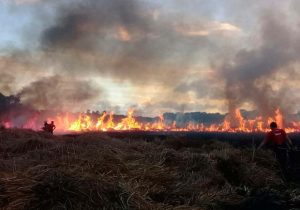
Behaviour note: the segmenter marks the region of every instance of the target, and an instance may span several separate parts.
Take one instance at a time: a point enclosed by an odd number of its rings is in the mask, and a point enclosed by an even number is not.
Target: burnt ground
[[[107,209],[210,209],[219,210],[228,209],[300,209],[300,190],[297,176],[286,179],[282,177],[279,167],[271,151],[267,149],[257,151],[253,157],[252,145],[260,142],[262,134],[237,134],[195,133],[160,133],[130,132],[92,133],[74,134],[53,136],[49,134],[27,130],[8,129],[0,131],[0,209],[7,209]],[[298,143],[298,134],[292,134],[292,139]]]

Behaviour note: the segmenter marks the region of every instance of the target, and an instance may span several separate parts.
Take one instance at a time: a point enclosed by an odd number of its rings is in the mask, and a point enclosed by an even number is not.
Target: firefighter
[[[54,125],[54,121],[51,121],[51,122],[48,127],[49,127],[49,131],[52,135],[53,133],[56,128],[55,123]]]
[[[47,121],[44,121],[44,126],[42,128],[43,131],[49,132],[49,125]]]
[[[272,144],[274,153],[275,153],[277,161],[278,161],[283,172],[285,174],[288,167],[288,163],[289,159],[288,156],[290,149],[294,147],[291,140],[287,135],[284,129],[279,129],[276,122],[272,122],[271,124],[270,122],[270,127],[271,131],[267,133],[264,139],[261,143],[258,148],[259,149],[265,145],[265,144],[270,143]]]

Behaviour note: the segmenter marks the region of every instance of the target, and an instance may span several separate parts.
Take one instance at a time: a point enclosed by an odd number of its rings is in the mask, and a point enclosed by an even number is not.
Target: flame
[[[279,127],[284,128],[284,122],[282,113],[279,108],[274,112],[274,116],[270,117],[265,120],[261,117],[257,117],[256,119],[248,120],[243,117],[239,109],[235,110],[233,118],[234,122],[233,125],[227,117],[222,124],[214,124],[207,126],[203,124],[197,124],[190,122],[183,128],[177,127],[177,122],[175,121],[169,125],[166,123],[163,115],[159,115],[158,121],[153,123],[142,123],[137,121],[134,116],[134,110],[130,109],[127,114],[128,115],[117,124],[114,120],[112,111],[109,115],[105,112],[98,118],[97,122],[93,124],[90,117],[86,116],[81,116],[75,121],[71,125],[67,130],[76,131],[83,131],[87,130],[104,131],[114,130],[118,131],[131,130],[158,131],[207,131],[211,132],[215,131],[224,132],[263,132],[268,130],[268,126],[271,122],[276,121]],[[286,129],[290,132],[300,131],[300,122],[293,122],[292,127]],[[237,126],[233,126],[234,123]]]
[[[96,125],[96,129],[101,130],[105,129],[105,121],[104,121],[107,115],[108,114],[104,111],[100,117],[99,118]]]
[[[275,122],[277,122],[277,123],[280,128],[284,128],[283,117],[283,116],[279,108],[275,111],[276,116],[275,114]]]
[[[122,120],[120,123],[119,122],[115,128],[115,130],[137,130],[141,129],[141,125],[137,122],[133,116],[134,111],[135,110],[132,109],[128,110],[127,117],[123,119]]]
[[[235,112],[235,117],[238,122],[238,130],[243,131],[245,131],[247,129],[245,125],[245,121],[239,109],[236,109]]]
[[[81,114],[79,118],[79,119],[72,123],[69,129],[71,131],[81,131],[92,130],[92,126],[93,124],[90,116],[86,115],[82,116]]]
[[[104,111],[102,114],[91,115],[91,113],[83,114],[79,114],[77,118],[72,114],[67,113],[65,114],[60,114],[55,117],[47,118],[47,120],[54,121],[58,130],[64,132],[68,132],[72,131],[76,132],[91,131],[123,131],[127,130],[156,131],[188,131],[211,132],[264,132],[269,130],[269,124],[274,121],[278,123],[278,127],[283,128],[288,132],[300,132],[300,122],[293,121],[286,124],[285,123],[284,117],[280,109],[275,109],[273,116],[266,118],[260,116],[253,119],[245,119],[239,109],[236,109],[232,115],[228,115],[224,120],[223,123],[217,124],[206,125],[202,123],[198,124],[193,122],[189,122],[183,127],[179,125],[177,121],[170,122],[166,122],[163,115],[159,115],[158,119],[154,122],[146,122],[148,123],[139,122],[134,115],[134,109],[128,109],[127,116],[117,120],[113,112],[108,113]],[[42,125],[38,120],[38,114],[29,119],[21,128],[41,129],[36,125]],[[7,128],[14,127],[13,122],[5,121],[1,123]]]

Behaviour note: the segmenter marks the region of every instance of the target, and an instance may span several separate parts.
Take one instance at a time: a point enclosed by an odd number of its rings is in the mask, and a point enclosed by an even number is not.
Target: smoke
[[[21,53],[12,53],[4,66],[0,66],[0,91],[9,94],[18,94],[23,102],[42,109],[62,108],[68,110],[86,108],[101,102],[105,108],[111,106],[103,91],[95,83],[107,78],[115,84],[109,85],[104,89],[114,91],[114,85],[126,84],[128,91],[120,94],[136,99],[129,104],[139,104],[144,113],[151,115],[160,111],[194,111],[203,110],[224,111],[224,99],[228,100],[228,108],[231,113],[237,108],[253,107],[266,116],[272,115],[277,107],[283,108],[284,112],[294,111],[300,96],[289,87],[299,88],[299,75],[296,64],[300,53],[298,16],[292,16],[292,10],[285,10],[288,3],[280,2],[280,9],[272,7],[270,12],[262,9],[271,7],[268,1],[256,1],[251,5],[234,0],[217,4],[210,1],[168,1],[164,3],[157,1],[119,0],[75,0],[53,1],[45,0],[31,1],[14,1],[19,7],[26,5],[33,14],[23,32],[27,33],[23,46],[30,48]],[[212,71],[211,75],[202,72],[206,69]],[[283,82],[283,79],[288,80],[289,84]],[[91,81],[84,80],[89,77]]]
[[[12,75],[4,73],[1,73],[0,76],[0,91],[1,89],[4,94],[6,94],[12,92],[12,87],[13,89],[12,85],[14,82],[14,77]]]
[[[127,0],[102,0],[46,1],[34,1],[27,4],[32,6],[33,17],[32,24],[28,24],[24,29],[23,47],[29,47],[23,51],[11,49],[4,57],[9,61],[1,70],[5,74],[4,81],[0,87],[0,91],[10,94],[19,94],[23,102],[39,108],[50,108],[63,102],[65,108],[67,104],[73,105],[72,97],[62,97],[66,92],[63,85],[55,85],[55,82],[61,83],[61,79],[57,82],[57,76],[50,77],[59,74],[61,78],[68,77],[74,78],[66,83],[73,88],[73,92],[80,92],[82,87],[75,82],[84,78],[110,78],[118,83],[128,82],[137,89],[156,84],[164,85],[170,89],[174,83],[178,83],[198,59],[196,53],[202,52],[214,45],[206,36],[195,36],[191,37],[178,31],[177,23],[181,21],[179,14],[163,15],[157,5],[145,1]],[[48,84],[55,87],[54,93],[47,86]],[[21,79],[25,74],[26,78]],[[46,76],[46,79],[39,79]],[[39,39],[35,40],[38,35]],[[70,98],[71,102],[67,102]]]
[[[115,31],[112,30],[120,29],[121,26],[129,34],[137,32],[145,33],[149,32],[148,25],[149,19],[145,18],[143,13],[142,6],[137,1],[131,0],[103,0],[99,1],[93,0],[89,0],[70,4],[67,6],[62,6],[57,16],[57,20],[56,24],[46,29],[42,35],[42,45],[49,48],[56,47],[65,49],[68,46],[74,49],[92,49],[98,45],[97,41],[95,39],[105,38],[106,33]]]
[[[270,12],[266,12],[260,19],[260,28],[259,41],[255,43],[257,47],[250,49],[243,49],[239,50],[234,59],[224,63],[220,68],[221,76],[226,79],[225,95],[228,101],[229,112],[234,114],[234,110],[241,107],[246,103],[251,103],[263,116],[272,116],[276,108],[282,108],[285,112],[290,111],[295,103],[295,99],[292,94],[287,97],[287,90],[281,80],[279,84],[275,77],[280,77],[287,76],[287,82],[292,79],[299,79],[299,74],[294,74],[289,67],[299,58],[300,52],[298,47],[300,41],[297,35],[300,31],[291,27],[283,15]],[[292,76],[288,75],[292,72]]]
[[[45,53],[47,59],[55,60],[60,65],[60,69],[70,74],[101,75],[113,77],[117,80],[127,80],[135,84],[147,84],[154,82],[162,84],[173,84],[181,79],[183,70],[187,69],[196,61],[195,52],[205,48],[210,44],[206,37],[188,37],[175,31],[174,23],[178,20],[176,16],[155,16],[156,7],[152,4],[141,1],[129,0],[89,0],[85,1],[80,1],[60,7],[56,15],[56,19],[55,23],[44,30],[41,36],[41,47]]]
[[[89,81],[80,80],[72,78],[61,77],[57,75],[55,76],[42,78],[26,86],[20,91],[18,95],[24,104],[34,105],[36,108],[46,110],[55,110],[59,111],[80,110],[89,108],[93,104],[99,99],[101,92],[100,90],[96,88],[94,84]]]

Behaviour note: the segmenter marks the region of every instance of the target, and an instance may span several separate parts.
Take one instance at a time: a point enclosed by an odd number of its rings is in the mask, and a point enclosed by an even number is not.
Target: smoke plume
[[[132,0],[88,0],[86,1],[79,1],[74,4],[62,6],[58,10],[55,23],[44,30],[41,36],[41,46],[45,53],[47,59],[54,59],[64,67],[63,71],[73,74],[106,75],[121,80],[128,80],[135,84],[145,84],[154,82],[168,84],[173,84],[181,79],[183,71],[189,67],[195,60],[194,52],[207,46],[210,42],[204,37],[198,37],[190,38],[176,32],[173,25],[177,17],[160,17],[159,21],[155,17],[155,7],[148,3]]]
[[[69,110],[80,110],[89,108],[92,104],[96,103],[100,96],[100,92],[90,81],[78,80],[71,78],[61,77],[57,75],[56,76],[41,78],[41,79],[30,84],[22,89],[18,95],[24,104],[34,105],[36,108],[46,110],[68,111]]]
[[[218,3],[206,0],[202,1],[163,1],[113,0],[69,0],[59,1],[39,0],[37,1],[15,1],[15,11],[21,11],[20,7],[24,7],[24,11],[31,12],[30,24],[24,24],[24,49],[6,51],[0,55],[0,92],[19,95],[23,103],[30,104],[40,109],[51,109],[84,110],[102,101],[105,106],[109,106],[110,98],[105,98],[104,89],[112,92],[112,97],[121,97],[120,102],[111,106],[133,105],[144,108],[146,114],[153,115],[160,111],[223,111],[233,113],[236,108],[256,109],[264,116],[273,115],[275,109],[279,107],[285,112],[295,112],[298,108],[297,101],[300,97],[298,63],[300,53],[299,24],[299,15],[292,9],[286,7],[291,1],[280,1],[280,7],[270,7],[269,1],[255,1],[250,5],[234,0],[222,1]],[[100,83],[106,79],[114,84],[105,83],[106,87],[102,88]],[[125,100],[130,97],[135,100]]]
[[[291,111],[289,110],[295,103],[293,96],[287,97],[288,92],[286,88],[282,87],[282,80],[280,85],[276,83],[276,77],[292,74],[294,79],[299,78],[299,74],[297,74],[289,68],[300,56],[299,45],[299,38],[295,35],[299,33],[299,29],[296,31],[288,24],[284,17],[279,14],[275,14],[271,12],[267,12],[261,17],[260,34],[260,40],[253,49],[240,49],[232,61],[223,64],[221,68],[221,74],[226,80],[226,84],[225,95],[228,100],[229,113],[234,113],[235,108],[239,108],[246,103],[250,103],[265,116],[272,116],[277,108],[281,108],[285,111]],[[292,80],[291,76],[287,76],[289,80]]]

